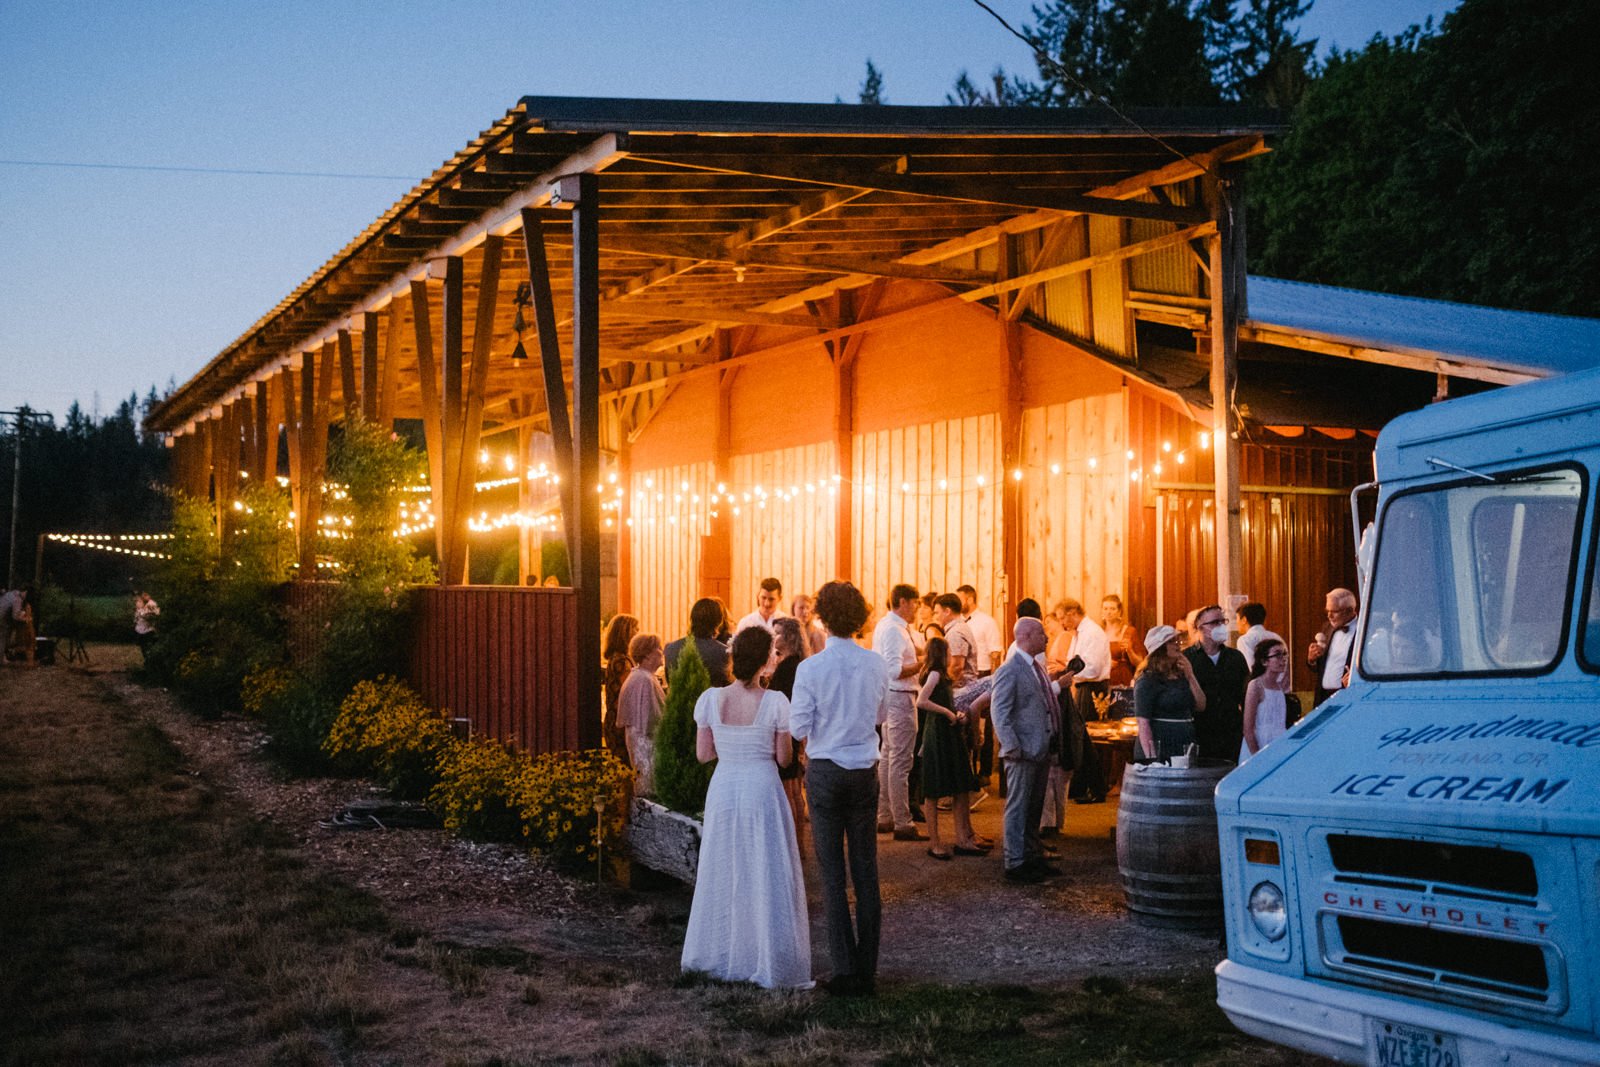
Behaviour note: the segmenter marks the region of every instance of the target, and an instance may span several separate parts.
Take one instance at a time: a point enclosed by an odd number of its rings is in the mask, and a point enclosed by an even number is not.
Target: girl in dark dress
[[[786,699],[792,698],[796,668],[808,654],[808,638],[802,623],[794,617],[781,617],[772,621],[775,635],[773,654],[777,661],[768,680],[768,690],[781,693]],[[804,788],[803,742],[795,741],[794,756],[779,772],[794,818],[797,834],[803,838],[805,825],[808,820]]]
[[[951,797],[955,837],[954,854],[985,855],[993,843],[974,836],[970,822],[969,794],[976,785],[963,735],[968,713],[955,711],[952,687],[949,678],[949,645],[941,636],[928,639],[917,699],[917,709],[928,714],[922,741],[922,780],[929,839],[928,855],[938,860],[951,860],[953,851],[943,845],[937,799]]]

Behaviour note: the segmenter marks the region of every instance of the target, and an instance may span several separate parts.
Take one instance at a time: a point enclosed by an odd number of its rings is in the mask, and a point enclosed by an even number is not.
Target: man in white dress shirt
[[[909,623],[920,601],[917,589],[907,584],[897,584],[890,592],[887,613],[874,628],[871,649],[885,661],[889,679],[880,756],[879,792],[877,827],[879,833],[892,832],[896,840],[918,841],[926,838],[913,825],[909,799],[909,775],[913,760],[917,730],[916,694],[919,660],[910,636]]]
[[[1081,603],[1069,597],[1058,604],[1064,629],[1073,633],[1072,656],[1083,661],[1075,676],[1072,693],[1072,701],[1077,714],[1074,722],[1063,721],[1063,742],[1061,748],[1064,768],[1069,771],[1068,794],[1078,803],[1096,803],[1104,800],[1107,789],[1103,768],[1082,724],[1099,718],[1094,703],[1095,696],[1108,694],[1111,659],[1109,639],[1101,626],[1087,616]],[[1067,766],[1070,753],[1079,754],[1075,766]]]
[[[969,670],[980,677],[989,674],[1000,666],[1001,652],[1005,645],[999,625],[993,617],[978,608],[975,588],[970,585],[960,585],[956,591],[962,602],[962,613],[973,636],[977,649],[977,662],[969,665]]]
[[[1255,602],[1243,604],[1239,611],[1238,623],[1241,634],[1236,643],[1236,648],[1244,656],[1247,666],[1253,669],[1255,660],[1255,649],[1264,640],[1270,639],[1282,642],[1281,636],[1265,628],[1266,609],[1262,604]]]
[[[761,580],[757,595],[757,609],[740,619],[735,629],[735,634],[752,626],[760,626],[774,633],[773,621],[785,615],[779,607],[782,596],[781,582],[776,577],[768,577]]]
[[[866,600],[850,582],[833,580],[818,590],[815,608],[830,634],[823,652],[804,660],[797,668],[790,716],[791,734],[807,744],[806,786],[810,807],[813,847],[821,876],[832,977],[821,985],[832,994],[850,996],[873,994],[882,919],[874,822],[878,804],[878,725],[883,722],[890,677],[883,659],[852,640],[870,615]],[[852,922],[846,879],[847,875],[857,903]]]

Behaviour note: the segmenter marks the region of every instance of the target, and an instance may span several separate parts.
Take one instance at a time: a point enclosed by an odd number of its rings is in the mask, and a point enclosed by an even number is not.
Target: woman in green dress
[[[928,855],[940,861],[952,860],[953,854],[980,856],[988,853],[993,843],[974,835],[970,821],[969,794],[976,785],[963,734],[969,712],[955,710],[952,686],[949,677],[949,645],[941,636],[928,639],[917,699],[917,710],[926,713],[926,726],[922,739],[922,780],[929,839]],[[951,797],[955,840],[953,850],[943,845],[938,799]],[[973,713],[981,712],[982,707],[974,704]],[[988,696],[980,697],[981,704],[986,705]]]

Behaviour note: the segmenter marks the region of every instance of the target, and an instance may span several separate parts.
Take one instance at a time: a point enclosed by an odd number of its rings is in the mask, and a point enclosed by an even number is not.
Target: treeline
[[[1591,53],[1600,35],[1600,4],[1590,0],[1464,0],[1441,20],[1318,59],[1315,39],[1301,40],[1298,27],[1313,0],[1052,0],[1033,6],[1033,20],[1018,29],[1037,52],[1037,73],[1027,77],[997,68],[981,82],[962,71],[946,100],[959,105],[1168,107],[1237,104],[1279,107],[1290,127],[1269,156],[1248,165],[1247,198],[1251,271],[1289,279],[1538,311],[1600,316],[1600,216],[1594,162],[1600,155],[1600,64]],[[885,104],[891,75],[869,62],[860,101]]]
[[[108,415],[96,417],[74,403],[63,417],[48,421],[38,417],[18,421],[7,416],[0,434],[0,485],[5,486],[0,508],[5,516],[0,541],[8,541],[11,528],[12,491],[19,434],[22,451],[20,506],[17,510],[16,562],[19,580],[58,585],[74,593],[120,593],[129,591],[130,583],[150,573],[148,564],[134,556],[47,544],[42,577],[33,573],[39,535],[50,532],[105,533],[164,532],[170,524],[170,508],[164,489],[167,476],[167,451],[157,439],[140,434],[142,415],[159,399],[153,388],[144,401],[131,394]]]

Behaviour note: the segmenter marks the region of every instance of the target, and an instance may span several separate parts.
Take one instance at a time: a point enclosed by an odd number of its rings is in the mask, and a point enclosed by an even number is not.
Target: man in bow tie
[[[1325,606],[1327,622],[1307,649],[1307,662],[1314,673],[1315,690],[1313,706],[1318,706],[1348,683],[1358,605],[1356,595],[1347,589],[1337,588],[1327,593]]]

